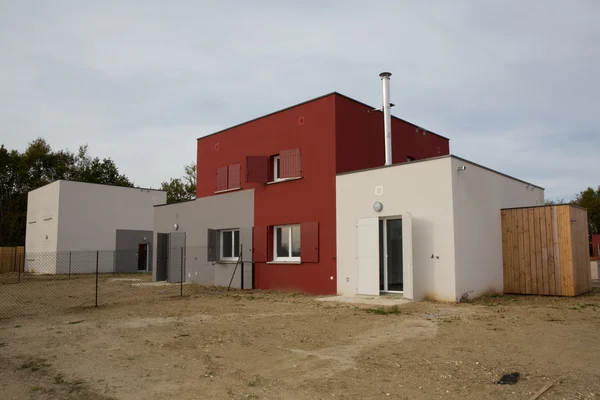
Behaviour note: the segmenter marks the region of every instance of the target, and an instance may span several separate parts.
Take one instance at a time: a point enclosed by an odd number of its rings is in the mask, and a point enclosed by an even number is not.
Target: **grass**
[[[379,315],[381,315],[400,314],[401,312],[398,306],[394,305],[393,307],[389,308],[370,308],[364,310],[368,313]]]

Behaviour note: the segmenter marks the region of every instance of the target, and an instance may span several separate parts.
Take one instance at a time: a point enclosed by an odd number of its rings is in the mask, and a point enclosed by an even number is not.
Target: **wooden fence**
[[[504,286],[504,293],[575,296],[592,290],[588,242],[587,210],[570,205],[555,205],[508,209],[501,209]]]
[[[0,273],[18,272],[20,270],[22,273],[24,270],[25,256],[23,246],[18,246],[16,247],[0,247]]]

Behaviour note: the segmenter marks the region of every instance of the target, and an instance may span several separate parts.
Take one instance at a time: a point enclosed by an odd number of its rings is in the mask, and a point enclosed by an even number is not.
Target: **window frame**
[[[233,229],[227,229],[219,230],[219,251],[218,255],[219,255],[218,259],[225,261],[234,261],[238,260],[239,256],[235,256],[235,233],[238,232],[238,247],[239,245],[240,237],[240,231],[237,227]],[[223,254],[223,247],[224,241],[223,237],[225,232],[231,232],[232,234],[231,242],[232,246],[232,257],[225,257]],[[239,251],[239,246],[238,250]]]
[[[301,246],[300,249],[300,256],[291,256],[292,252],[292,237],[293,227],[298,227],[298,233],[301,239],[301,224],[287,224],[283,225],[279,225],[273,226],[273,262],[288,262],[297,263],[301,262]],[[289,240],[290,246],[288,250],[288,256],[286,257],[278,255],[277,250],[277,229],[281,228],[289,228],[288,238]]]
[[[273,182],[276,182],[284,180],[284,179],[279,176],[280,175],[281,159],[279,154],[273,156]]]

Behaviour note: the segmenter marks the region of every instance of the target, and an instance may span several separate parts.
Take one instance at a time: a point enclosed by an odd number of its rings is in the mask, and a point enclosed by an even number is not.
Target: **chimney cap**
[[[388,78],[393,74],[389,72],[383,72],[378,75],[382,78],[386,77]]]

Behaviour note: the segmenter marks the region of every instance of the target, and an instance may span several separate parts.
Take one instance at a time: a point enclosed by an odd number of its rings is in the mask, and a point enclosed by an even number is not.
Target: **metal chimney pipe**
[[[392,154],[391,131],[391,115],[390,92],[390,76],[393,75],[389,72],[383,72],[379,74],[382,80],[383,96],[383,102],[384,124],[385,150],[385,165],[392,165]]]

